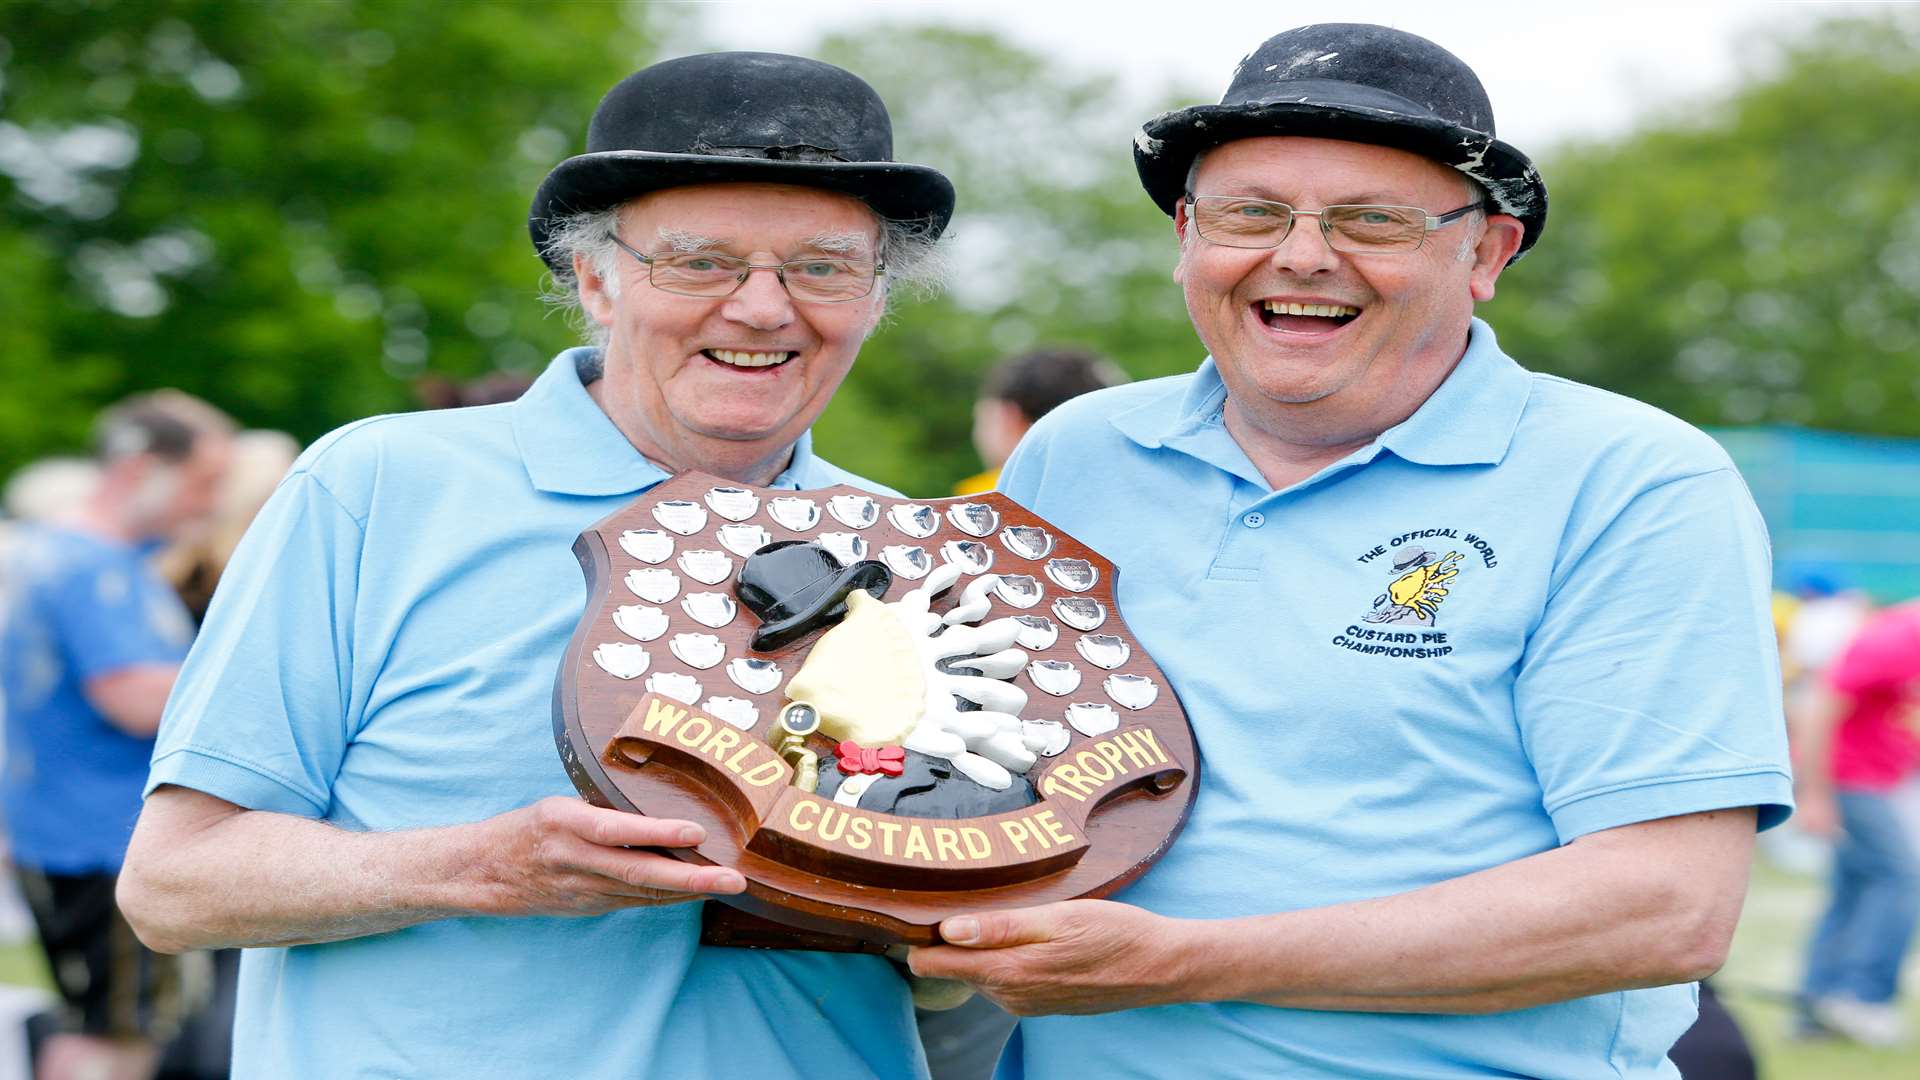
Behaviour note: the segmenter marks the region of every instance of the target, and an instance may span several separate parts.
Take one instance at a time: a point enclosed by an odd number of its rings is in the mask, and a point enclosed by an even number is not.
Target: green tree
[[[46,451],[77,448],[98,405],[136,389],[170,384],[203,395],[252,425],[280,427],[306,439],[359,415],[412,407],[411,380],[428,370],[455,376],[537,368],[571,333],[536,301],[542,268],[528,246],[523,221],[532,192],[547,168],[582,145],[586,117],[607,85],[649,60],[652,10],[641,5],[525,4],[230,3],[225,0],[54,0],[0,5],[0,259],[9,270],[0,280],[0,474]]]
[[[1641,398],[1699,424],[1789,423],[1869,433],[1910,435],[1920,430],[1920,171],[1920,142],[1910,132],[1920,108],[1920,18],[1902,14],[1835,21],[1754,43],[1761,62],[1739,88],[1691,113],[1651,124],[1619,140],[1570,148],[1543,164],[1554,201],[1542,246],[1507,273],[1489,315],[1508,350],[1530,364]]]
[[[969,440],[972,401],[981,378],[996,358],[1038,344],[1077,344],[1103,351],[1137,378],[1191,370],[1202,355],[1170,276],[1176,250],[1171,224],[1141,190],[1129,157],[1133,131],[1168,104],[1130,105],[1114,77],[1080,74],[990,34],[940,27],[882,24],[827,39],[812,53],[856,72],[877,88],[893,116],[897,158],[937,166],[953,180],[960,196],[949,239],[955,270],[950,291],[932,303],[900,299],[889,322],[862,350],[861,360],[816,429],[817,446],[829,459],[914,494],[936,497],[979,467]]]

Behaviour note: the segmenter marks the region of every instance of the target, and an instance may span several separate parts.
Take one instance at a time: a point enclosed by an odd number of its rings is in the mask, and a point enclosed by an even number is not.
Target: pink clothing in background
[[[1845,715],[1833,739],[1832,774],[1837,787],[1881,793],[1889,792],[1920,765],[1920,600],[1892,607],[1870,618],[1827,674],[1827,683],[1846,703]]]

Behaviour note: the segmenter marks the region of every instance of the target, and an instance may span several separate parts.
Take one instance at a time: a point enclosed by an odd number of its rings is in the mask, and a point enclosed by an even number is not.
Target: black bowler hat
[[[843,567],[833,554],[815,541],[787,540],[765,545],[748,557],[736,580],[735,591],[741,602],[763,620],[749,643],[754,651],[771,652],[820,627],[837,621],[846,615],[846,597],[858,590],[866,590],[877,599],[883,597],[892,582],[892,573],[885,564],[872,560],[860,560]]]
[[[1522,152],[1496,138],[1491,104],[1477,76],[1462,60],[1424,38],[1380,25],[1333,23],[1301,27],[1270,38],[1241,62],[1219,104],[1191,107],[1161,115],[1145,124],[1135,140],[1135,166],[1149,195],[1170,217],[1182,196],[1191,164],[1202,151],[1237,139],[1278,135],[1308,136],[1382,145],[1417,153],[1463,172],[1489,191],[1499,212],[1519,218],[1525,231],[1515,259],[1535,244],[1547,218],[1547,190],[1534,165]]]
[[[628,76],[610,90],[597,107],[588,130],[587,153],[564,160],[543,180],[530,209],[529,230],[536,249],[553,266],[547,246],[549,220],[566,214],[606,209],[651,191],[683,185],[723,182],[785,183],[822,188],[859,198],[884,219],[904,223],[937,238],[951,216],[955,198],[951,182],[933,167],[893,162],[891,122],[882,100],[866,82],[839,67],[803,57],[760,52],[727,52],[696,55],[658,63]]]

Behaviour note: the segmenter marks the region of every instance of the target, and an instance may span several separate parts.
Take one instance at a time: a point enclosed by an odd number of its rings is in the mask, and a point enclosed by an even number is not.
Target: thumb
[[[1053,939],[1059,913],[1055,904],[1038,907],[962,915],[943,920],[939,928],[942,939],[947,944],[978,949],[1001,948],[1043,942]]]

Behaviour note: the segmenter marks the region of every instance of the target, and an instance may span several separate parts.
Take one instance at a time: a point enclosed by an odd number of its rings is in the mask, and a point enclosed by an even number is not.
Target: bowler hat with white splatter
[[[1202,105],[1166,113],[1146,123],[1135,139],[1134,158],[1141,181],[1154,202],[1170,215],[1183,195],[1190,165],[1201,152],[1236,139],[1280,135],[1316,137],[1383,145],[1416,153],[1463,172],[1487,190],[1499,212],[1518,217],[1525,231],[1515,259],[1537,241],[1547,214],[1547,190],[1531,160],[1516,148],[1496,138],[1492,106],[1478,78],[1464,62],[1433,42],[1406,32],[1376,25],[1338,23],[1303,26],[1270,38],[1240,63],[1219,105]]]

